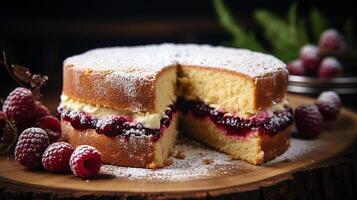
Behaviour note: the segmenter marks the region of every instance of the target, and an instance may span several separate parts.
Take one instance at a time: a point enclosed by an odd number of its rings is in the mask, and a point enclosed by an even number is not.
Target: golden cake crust
[[[176,73],[176,66],[169,66],[163,69],[155,76],[145,79],[133,79],[133,83],[131,85],[131,90],[136,91],[135,95],[131,95],[126,92],[128,86],[123,84],[119,84],[115,82],[117,80],[108,78],[114,72],[110,71],[95,71],[83,69],[77,69],[71,65],[65,65],[63,75],[63,94],[73,99],[88,103],[130,112],[155,112],[163,108],[157,108],[156,84],[159,76],[169,71],[175,71],[170,73]]]

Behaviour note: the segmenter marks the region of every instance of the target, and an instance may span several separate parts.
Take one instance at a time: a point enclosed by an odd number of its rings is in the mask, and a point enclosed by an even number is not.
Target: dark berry
[[[224,113],[216,109],[212,109],[211,108],[210,113],[211,118],[217,121],[219,121],[223,118],[224,114]]]
[[[60,121],[56,118],[50,115],[48,115],[43,117],[42,117],[38,119],[36,123],[36,127],[42,128],[45,129],[49,129],[56,132],[60,132],[61,130],[61,126]]]
[[[50,143],[53,143],[58,141],[61,137],[61,132],[55,132],[50,129],[44,129],[46,132],[50,140]]]
[[[25,88],[17,87],[19,88],[17,88],[11,92],[5,101],[3,106],[3,110],[6,114],[8,118],[15,120],[20,130],[28,127],[33,122],[36,117],[36,102],[33,96],[31,91]]]
[[[24,130],[19,137],[18,141],[15,148],[15,159],[23,166],[27,168],[32,169],[40,168],[42,165],[41,160],[43,153],[46,149],[50,143],[49,138],[44,130],[39,128],[29,128],[25,130]]]
[[[299,59],[295,60],[294,60],[288,63],[287,68],[290,75],[303,76],[305,73],[305,69],[303,64],[301,60]]]
[[[334,54],[344,52],[346,49],[346,44],[343,37],[337,30],[333,29],[327,29],[329,30],[325,30],[320,37],[319,43],[319,47],[322,53],[323,52],[325,54]]]
[[[118,116],[114,116],[107,119],[101,121],[97,123],[96,131],[101,134],[104,134],[108,136],[113,136],[118,135],[118,132],[121,132],[124,126],[124,123],[128,121],[128,119],[124,117]]]
[[[342,73],[342,66],[341,64],[336,58],[332,57],[327,57],[322,60],[322,61],[319,68],[319,72],[318,74],[320,78],[327,78],[325,79],[332,78],[338,76]]]
[[[301,105],[296,108],[295,113],[295,117],[296,127],[298,131],[300,137],[308,139],[313,139],[317,137],[320,134],[323,123],[323,117],[319,111],[318,107],[315,105]]]
[[[69,118],[70,124],[71,122],[72,127],[78,130],[84,130],[90,128],[95,128],[95,124],[96,124],[92,119],[90,115],[82,112],[71,111],[68,116]],[[66,119],[65,117],[64,119]]]
[[[50,115],[50,113],[47,107],[40,103],[41,102],[36,102],[36,109],[37,115],[36,117],[37,119],[42,117]]]
[[[305,69],[309,74],[314,75],[317,73],[319,65],[320,59],[321,59],[319,55],[319,50],[316,46],[312,45],[306,45],[302,47],[299,54],[299,57],[301,60]]]
[[[65,142],[57,142],[48,146],[44,153],[42,157],[42,163],[45,169],[50,171],[53,172],[66,172],[70,170],[69,161],[74,149],[71,145]]]
[[[76,148],[72,154],[70,158],[70,167],[75,176],[77,176],[83,178],[89,178],[94,176],[98,174],[101,166],[102,165],[102,161],[100,152],[97,151],[97,149],[91,146],[85,145],[81,145]]]
[[[73,112],[71,111],[66,110],[62,110],[60,117],[62,117],[63,120],[70,122],[71,120],[71,116]]]
[[[58,134],[54,134],[50,133],[49,135],[51,143],[52,142],[54,142],[58,140],[60,136],[61,130],[61,126],[60,121],[56,118],[50,115],[49,115],[42,117],[36,121],[35,127],[38,127],[43,129],[47,131],[45,132],[50,132],[46,130],[48,129],[52,131],[53,132]],[[55,136],[54,138],[51,136]]]
[[[173,109],[170,108],[165,111],[165,115],[171,120],[172,120],[173,112],[174,112]]]
[[[325,121],[330,121],[336,119],[340,112],[342,104],[338,94],[332,91],[327,91],[322,93],[321,93],[316,101],[316,104]]]
[[[171,121],[169,117],[165,116],[167,117],[163,117],[160,122],[160,124],[166,127],[166,128],[170,126]]]

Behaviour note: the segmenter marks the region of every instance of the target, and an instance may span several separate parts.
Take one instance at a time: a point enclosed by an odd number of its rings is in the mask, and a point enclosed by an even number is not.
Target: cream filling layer
[[[90,114],[95,117],[99,119],[107,118],[108,116],[123,115],[132,118],[134,123],[141,123],[144,127],[152,129],[159,129],[161,124],[160,123],[161,119],[164,115],[164,112],[160,113],[148,113],[150,112],[142,113],[128,113],[127,111],[123,111],[107,107],[105,107],[98,105],[85,103],[72,99],[67,96],[62,94],[61,97],[61,101],[60,106],[67,110],[85,112]]]

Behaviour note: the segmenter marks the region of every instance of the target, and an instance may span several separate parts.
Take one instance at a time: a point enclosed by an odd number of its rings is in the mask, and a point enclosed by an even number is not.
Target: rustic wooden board
[[[49,191],[52,193],[61,193],[82,195],[99,194],[97,195],[112,193],[124,195],[129,194],[143,195],[158,194],[175,194],[175,196],[180,193],[183,198],[186,194],[196,194],[193,196],[207,195],[208,192],[212,195],[216,194],[229,193],[233,191],[248,191],[256,188],[263,187],[272,183],[276,183],[280,180],[286,180],[286,177],[296,172],[318,164],[344,151],[355,139],[357,135],[357,114],[344,108],[337,121],[327,124],[324,131],[317,140],[323,140],[329,143],[325,148],[321,148],[316,151],[307,153],[302,159],[292,160],[258,167],[253,170],[239,170],[239,168],[232,168],[233,171],[227,175],[217,175],[195,179],[188,181],[157,181],[153,182],[143,179],[136,180],[123,178],[117,178],[110,176],[100,176],[95,179],[88,181],[77,178],[71,175],[53,174],[42,171],[33,171],[25,170],[20,166],[10,157],[0,157],[0,182],[16,185],[23,189],[26,188]],[[293,106],[313,102],[313,100],[308,98],[294,95],[289,95],[291,102]]]

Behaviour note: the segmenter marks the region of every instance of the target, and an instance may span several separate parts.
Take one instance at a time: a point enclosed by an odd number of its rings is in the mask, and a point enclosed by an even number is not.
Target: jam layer
[[[130,118],[123,116],[112,116],[105,119],[99,119],[94,117],[89,114],[84,112],[64,110],[60,108],[58,110],[63,120],[69,122],[74,129],[77,130],[95,129],[98,134],[103,134],[109,137],[120,136],[124,136],[128,139],[131,135],[138,136],[151,136],[154,141],[158,140],[164,129],[170,126],[172,118],[176,112],[175,106],[169,106],[165,112],[165,115],[161,118],[160,123],[160,129],[152,129],[144,127],[141,123],[134,123]]]
[[[284,130],[293,123],[293,118],[292,109],[286,105],[284,110],[278,111],[269,116],[267,112],[261,112],[254,116],[247,119],[230,115],[230,114],[209,106],[200,101],[192,100],[186,100],[182,98],[178,98],[176,105],[172,105],[168,107],[160,121],[160,129],[152,129],[144,127],[141,123],[134,123],[132,119],[124,116],[114,116],[104,119],[98,119],[85,112],[62,110],[59,108],[58,112],[61,113],[62,119],[69,122],[75,130],[95,129],[98,134],[103,134],[109,137],[120,136],[130,137],[130,135],[139,136],[152,136],[154,141],[157,141],[165,128],[169,127],[174,114],[179,110],[184,113],[190,113],[197,118],[202,119],[209,119],[215,123],[217,127],[225,131],[227,135],[244,137],[248,134],[255,131],[273,136]]]
[[[293,123],[293,118],[292,109],[286,105],[284,110],[278,111],[269,116],[268,112],[261,112],[252,117],[245,119],[240,117],[232,116],[215,108],[209,106],[200,101],[192,100],[186,100],[182,98],[179,98],[177,104],[179,110],[184,113],[191,113],[195,117],[201,119],[209,119],[215,123],[217,127],[224,130],[228,135],[245,137],[248,134],[255,131],[273,136],[284,130]]]

